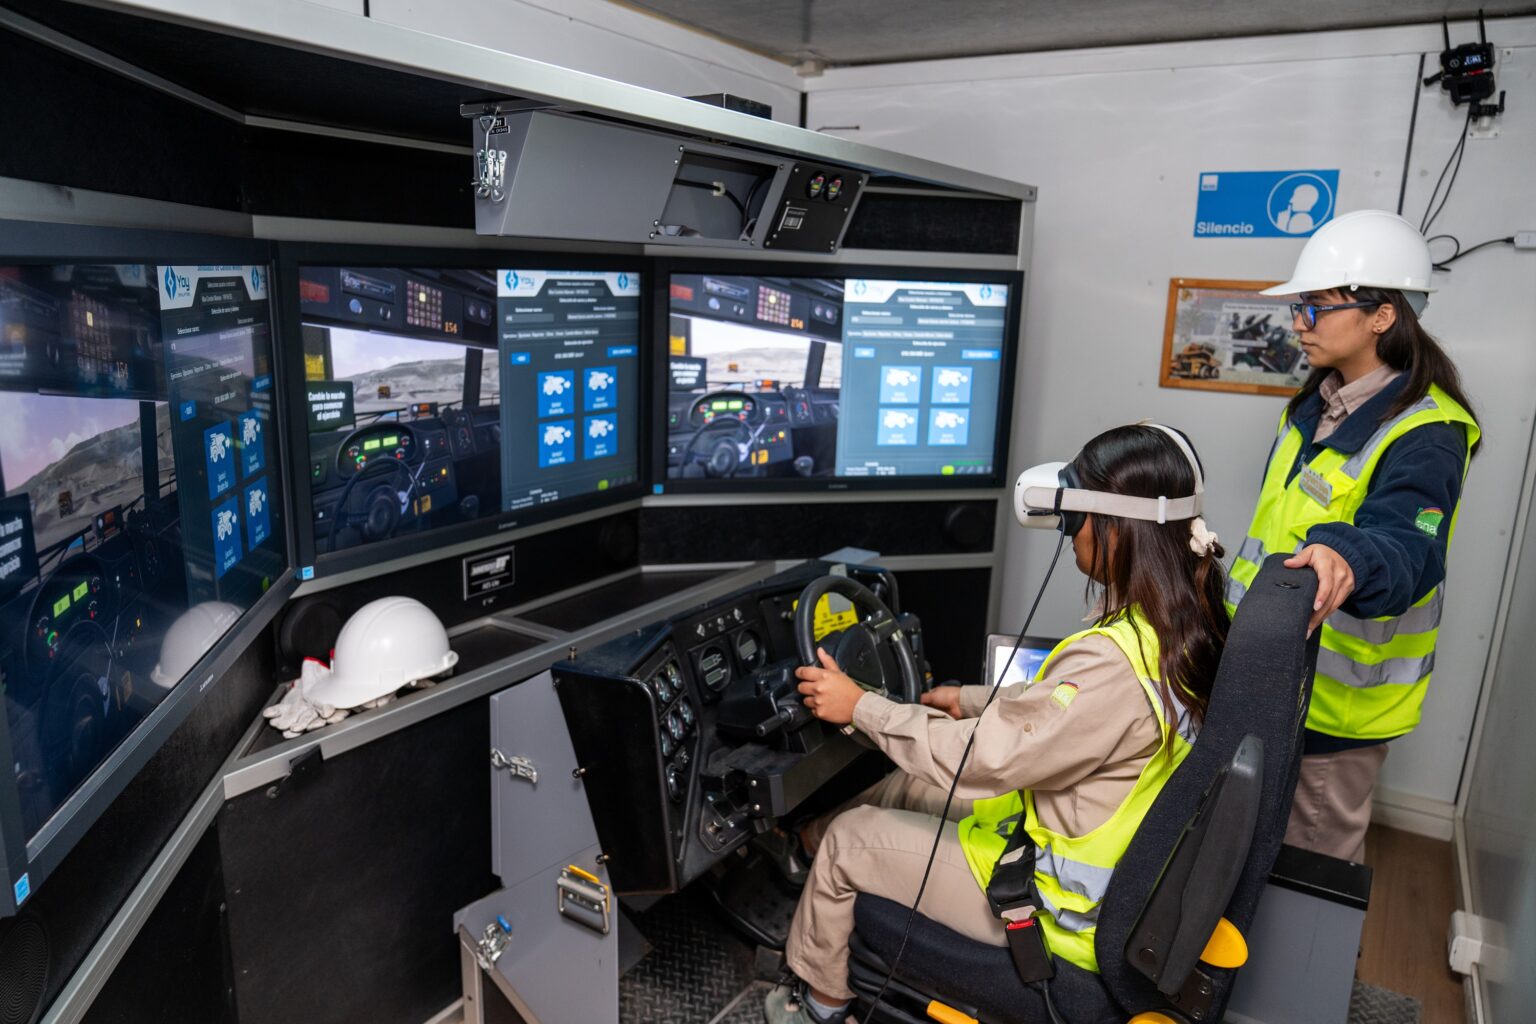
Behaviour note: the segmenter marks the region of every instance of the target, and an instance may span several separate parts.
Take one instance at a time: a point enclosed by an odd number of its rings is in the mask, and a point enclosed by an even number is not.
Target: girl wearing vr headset
[[[897,703],[858,687],[823,650],[820,665],[797,669],[805,705],[823,721],[857,726],[899,767],[833,818],[816,852],[788,940],[785,959],[801,981],[772,991],[764,1008],[768,1024],[823,1024],[845,1020],[852,997],[846,965],[856,897],[862,891],[909,904],[917,897],[937,831],[940,839],[919,912],[973,939],[1002,946],[1005,933],[987,900],[985,888],[1014,828],[1024,827],[1036,853],[1035,876],[1044,911],[1038,919],[1053,954],[1096,972],[1093,944],[1098,907],[1116,865],[1154,798],[1190,747],[1208,700],[1228,628],[1220,545],[1198,516],[1203,487],[1198,461],[1183,436],[1160,425],[1118,427],[1092,439],[1070,465],[1038,467],[1021,477],[1015,507],[1025,525],[1057,526],[1071,536],[1076,562],[1099,599],[1092,626],[1057,645],[1030,684],[996,692],[984,685],[936,687],[917,705]]]
[[[1390,741],[1417,726],[1433,663],[1448,549],[1465,474],[1481,435],[1455,366],[1418,321],[1430,290],[1432,261],[1423,236],[1402,218],[1384,211],[1357,211],[1328,222],[1307,241],[1291,279],[1264,294],[1296,296],[1293,326],[1314,370],[1282,414],[1252,524],[1231,570],[1227,602],[1235,608],[1268,553],[1294,553],[1287,566],[1312,566],[1320,581],[1311,627],[1322,631],[1301,774],[1285,841],[1334,856],[1361,861],[1373,790]]]

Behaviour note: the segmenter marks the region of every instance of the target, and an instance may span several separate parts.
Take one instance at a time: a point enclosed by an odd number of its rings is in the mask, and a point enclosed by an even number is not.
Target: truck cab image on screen
[[[300,271],[314,541],[318,554],[466,523],[635,482],[638,476],[635,410],[639,285],[638,274],[444,268],[304,267]]]
[[[33,837],[82,781],[142,722],[286,567],[277,444],[272,436],[272,366],[266,266],[54,265],[0,266],[0,660],[12,766],[16,773],[25,833]]]
[[[834,477],[840,478],[990,476],[994,470],[997,416],[1008,308],[1007,284],[675,273],[669,281],[669,397],[667,411],[667,475],[672,479]]]

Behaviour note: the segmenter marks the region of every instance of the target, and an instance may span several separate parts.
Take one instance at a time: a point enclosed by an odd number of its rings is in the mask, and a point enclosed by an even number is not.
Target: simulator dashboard
[[[640,630],[553,667],[557,689],[615,887],[621,893],[676,891],[787,813],[869,749],[812,716],[800,701],[793,669],[804,661],[799,633],[806,626],[856,680],[898,690],[892,643],[907,643],[923,688],[928,684],[921,628],[915,617],[901,614],[895,578],[886,570],[814,562],[802,564],[740,592]],[[892,614],[885,622],[900,624],[893,641],[872,623],[882,614],[833,592],[811,599],[814,615],[795,621],[807,585],[841,571]]]
[[[978,485],[993,482],[1000,462],[1000,402],[1009,361],[1010,284],[990,281],[928,281],[672,272],[668,278],[668,349],[665,458],[667,480],[855,479],[968,477]]]
[[[273,370],[266,266],[92,265],[58,263],[0,266],[0,531],[0,672],[23,834],[33,838],[86,778],[129,736],[286,568],[278,445],[268,437],[273,419]]]
[[[313,541],[317,555],[476,522],[493,528],[532,510],[639,484],[640,273],[620,271],[302,265],[299,271]]]

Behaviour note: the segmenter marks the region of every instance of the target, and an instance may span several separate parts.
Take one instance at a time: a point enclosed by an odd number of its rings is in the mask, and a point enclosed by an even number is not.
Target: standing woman
[[[1417,726],[1434,661],[1448,551],[1468,463],[1479,444],[1479,429],[1453,363],[1417,319],[1427,303],[1432,265],[1426,241],[1405,219],[1381,210],[1348,213],[1324,225],[1305,243],[1291,280],[1263,293],[1296,296],[1293,327],[1314,369],[1282,414],[1252,524],[1231,570],[1227,603],[1236,606],[1268,553],[1295,553],[1286,565],[1313,567],[1320,580],[1311,628],[1323,630],[1300,775],[1285,841],[1294,845],[1357,861],[1362,859],[1373,790],[1390,741]]]

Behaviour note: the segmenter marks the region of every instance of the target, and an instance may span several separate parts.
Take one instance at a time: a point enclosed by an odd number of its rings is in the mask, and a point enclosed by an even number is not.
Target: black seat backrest
[[[1263,742],[1262,792],[1253,841],[1226,913],[1228,920],[1246,934],[1284,836],[1300,761],[1302,731],[1316,660],[1317,638],[1305,638],[1318,580],[1310,569],[1285,569],[1285,554],[1266,559],[1235,615],[1197,743],[1155,800],[1113,875],[1098,921],[1096,945],[1102,978],[1115,1000],[1131,1013],[1162,1008],[1168,1004],[1152,982],[1132,967],[1125,955],[1126,942],[1175,847],[1202,798],[1248,734]],[[1216,984],[1215,1009],[1224,1009],[1234,971],[1209,969]]]

